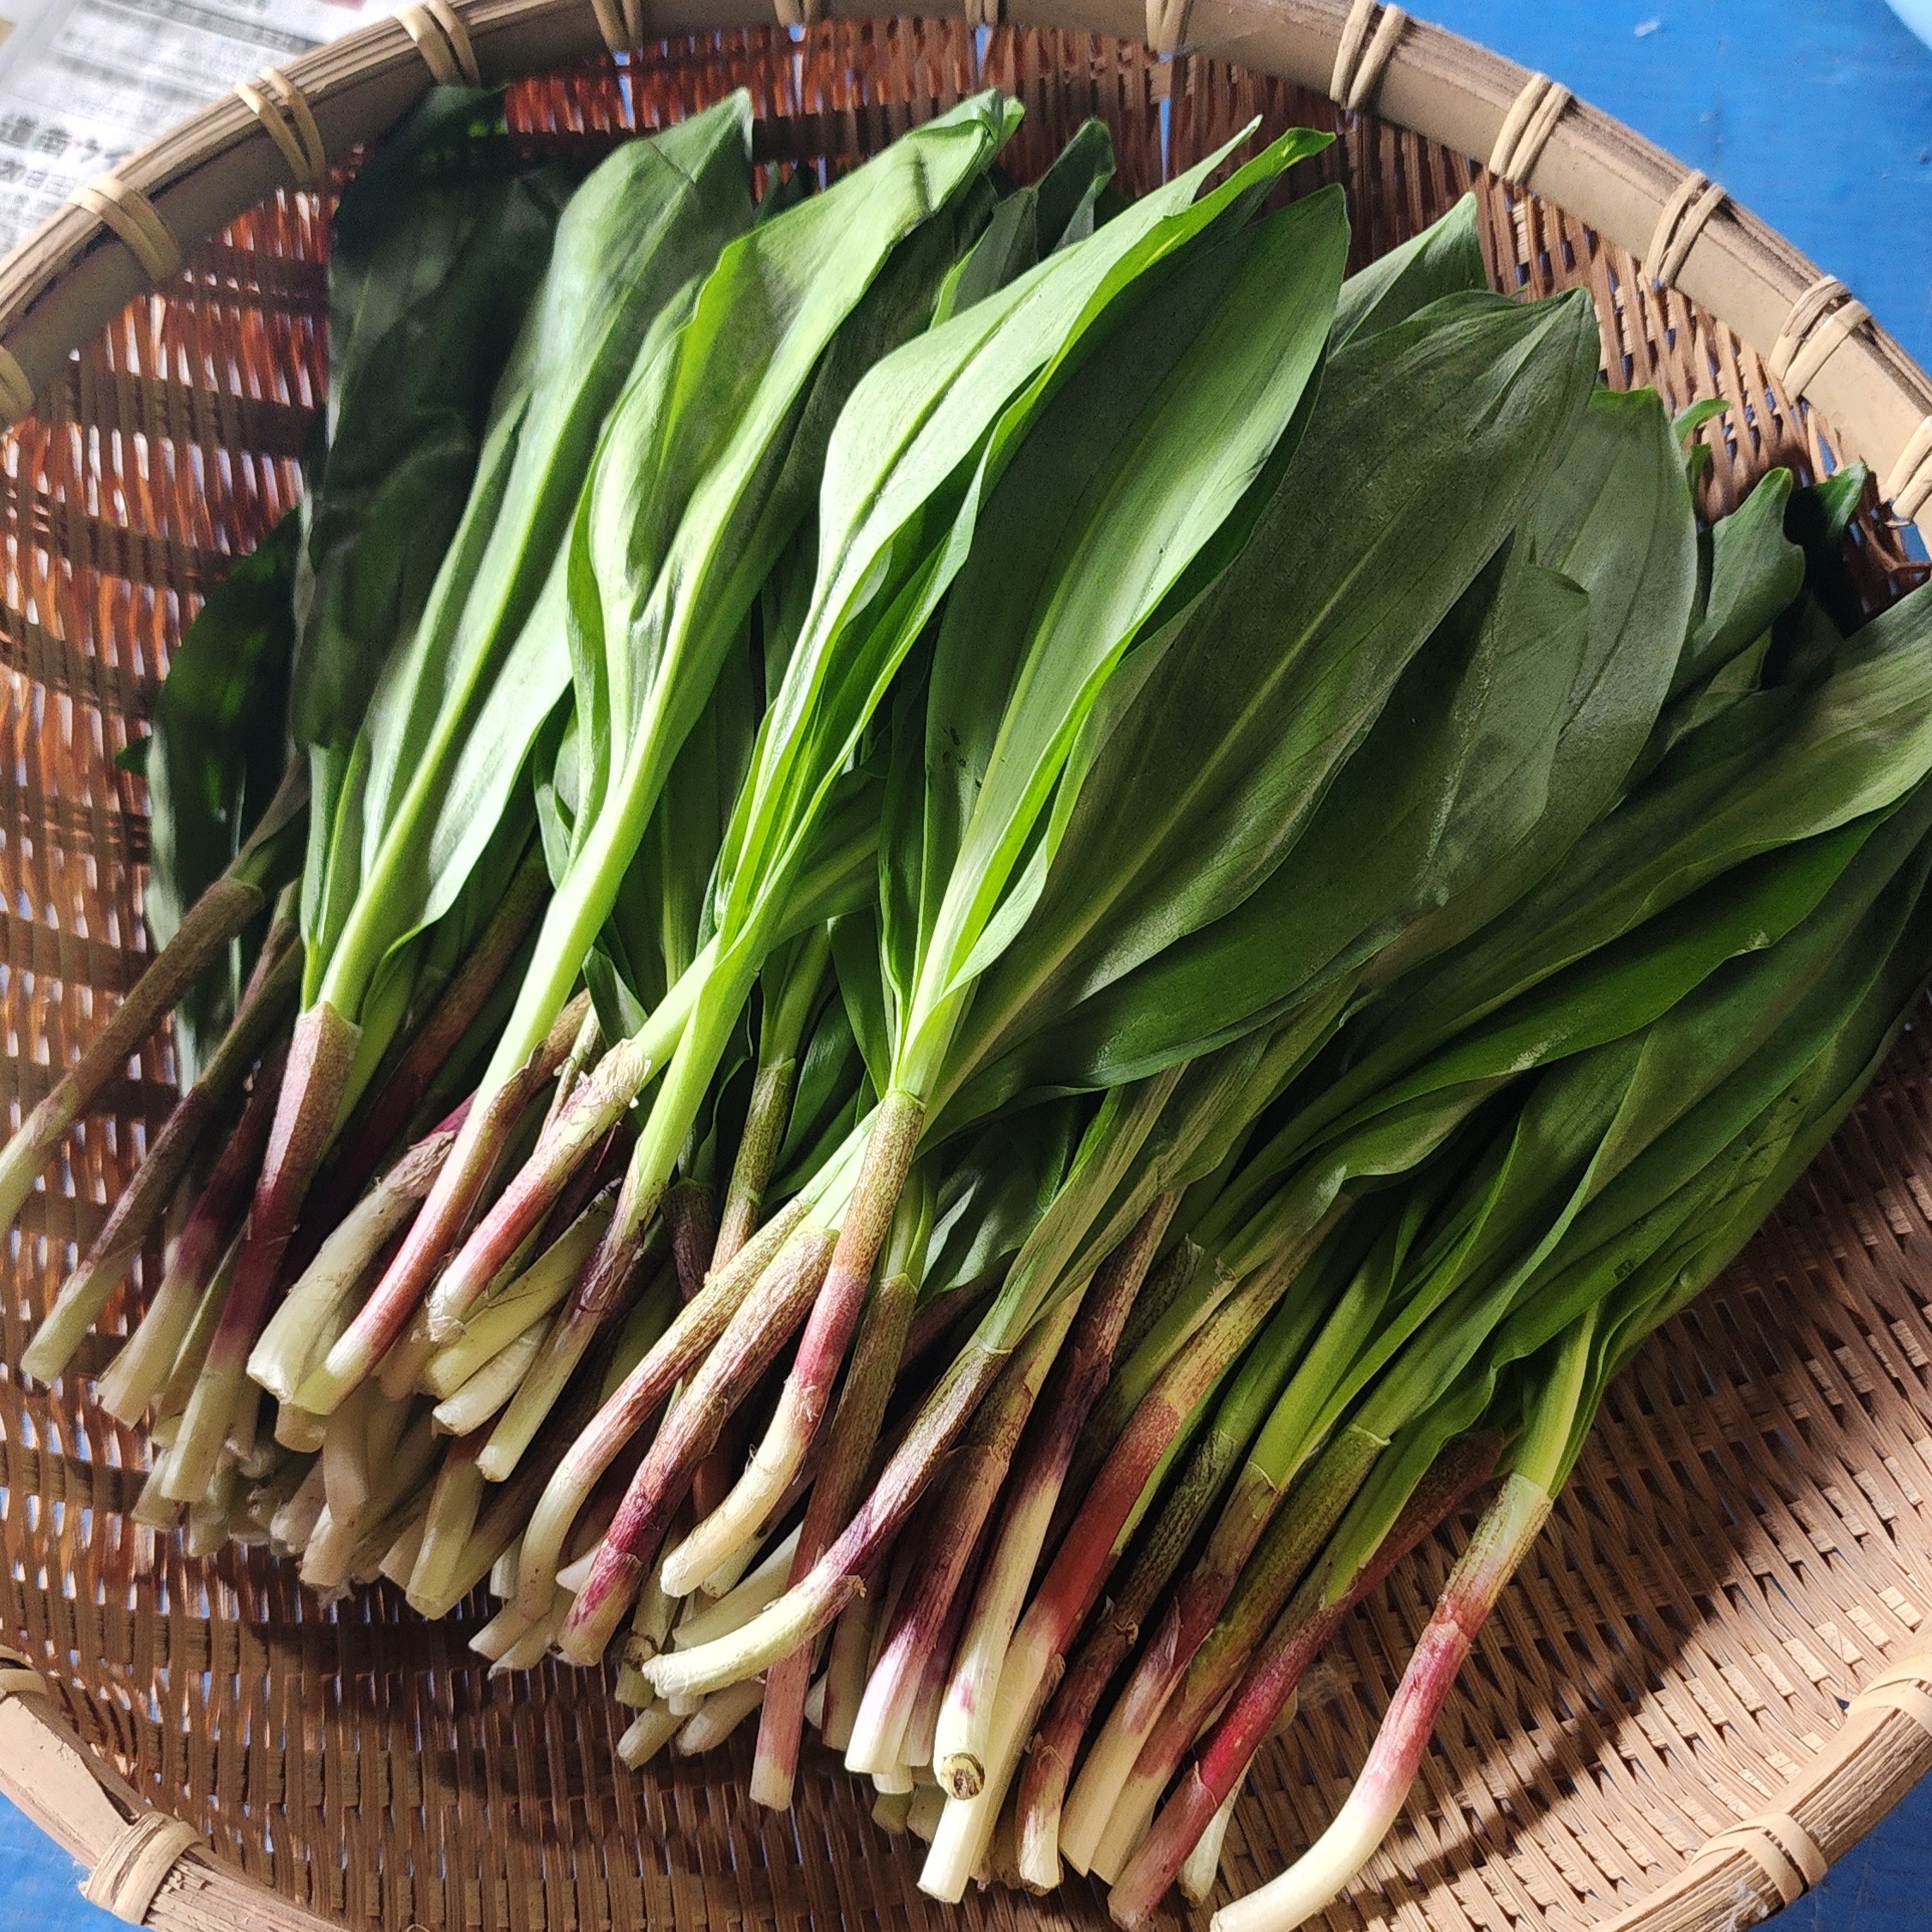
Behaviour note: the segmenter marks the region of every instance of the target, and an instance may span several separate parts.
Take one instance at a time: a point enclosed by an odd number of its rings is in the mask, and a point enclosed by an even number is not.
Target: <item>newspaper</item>
[[[3,252],[32,231],[81,184],[240,82],[393,10],[394,0],[368,0],[360,7],[337,0],[0,0],[0,242]]]

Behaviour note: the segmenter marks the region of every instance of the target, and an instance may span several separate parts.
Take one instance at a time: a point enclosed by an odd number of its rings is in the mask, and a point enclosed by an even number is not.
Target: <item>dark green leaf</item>
[[[172,939],[184,913],[228,866],[277,788],[288,759],[284,723],[295,636],[291,600],[300,540],[299,516],[293,511],[215,587],[179,642],[156,700],[143,762],[150,796],[152,865],[144,901],[145,919],[157,948]],[[259,933],[205,974],[176,1011],[176,1047],[181,1084],[190,1084],[227,1025]]]

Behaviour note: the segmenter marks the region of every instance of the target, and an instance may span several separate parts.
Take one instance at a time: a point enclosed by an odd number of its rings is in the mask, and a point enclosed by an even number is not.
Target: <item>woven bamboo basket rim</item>
[[[1023,0],[1003,16],[1031,27],[1066,28],[1228,61],[1325,93],[1343,80],[1349,105],[1491,163],[1493,171],[1549,199],[1640,260],[1673,239],[1666,217],[1697,208],[1705,178],[1561,87],[1446,30],[1365,0],[1146,0],[1144,18],[1131,0]],[[70,353],[153,282],[154,259],[138,238],[149,214],[178,254],[289,183],[288,120],[231,94],[135,153],[103,178],[113,186],[62,208],[0,264],[0,410],[14,420]],[[1670,280],[1770,362],[1773,374],[1798,373],[1793,389],[1844,430],[1881,480],[1881,493],[1932,528],[1932,382],[1838,282],[1727,195],[1707,209]],[[768,16],[750,0],[655,0],[648,17],[621,23],[608,0],[434,0],[300,57],[284,70],[331,161],[385,130],[438,79],[497,83],[634,43],[755,25]],[[833,0],[808,9],[812,18],[864,20],[889,14],[864,0]],[[781,25],[800,19],[790,0],[775,0]],[[975,25],[988,0],[966,0]]]
[[[1488,163],[1491,176],[1564,211],[1730,329],[1782,389],[1870,463],[1895,520],[1932,540],[1932,383],[1850,294],[1712,184],[1549,81],[1375,0],[1149,0],[1145,18],[1126,0],[1024,0],[1008,24],[1142,42],[1159,56],[1152,91],[1164,94],[1177,52],[1273,76]],[[0,419],[17,423],[68,365],[69,357],[208,237],[293,183],[301,187],[389,127],[436,81],[504,82],[662,41],[770,24],[746,0],[656,0],[647,20],[615,0],[426,0],[235,92],[138,152],[57,213],[0,264]],[[1690,1932],[1746,1924],[1796,1899],[1932,1765],[1932,1645],[1899,1645],[1847,1702],[1839,1728],[1808,1765],[1760,1786],[1767,1802],[1755,1815],[1712,1829],[1672,1871],[1605,1921],[1612,1932]],[[75,1730],[31,1657],[0,1650],[0,1787],[89,1871],[87,1895],[131,1922],[200,1932],[249,1925],[317,1927],[328,1923],[213,1853],[196,1830],[157,1810]],[[0,1464],[0,1487],[55,1464],[30,1446],[13,1446]],[[861,4],[831,4],[822,17],[854,22],[889,18]],[[777,0],[779,26],[807,24]]]

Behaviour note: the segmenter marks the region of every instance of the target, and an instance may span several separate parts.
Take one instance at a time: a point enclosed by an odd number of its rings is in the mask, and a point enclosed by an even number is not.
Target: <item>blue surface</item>
[[[1553,76],[1709,174],[1855,290],[1920,362],[1932,367],[1932,55],[1879,0],[1425,0],[1414,9]],[[1932,1926],[1932,1780],[1927,1783],[1804,1900],[1775,1922],[1780,1932],[1904,1932]],[[0,1932],[110,1932],[121,1923],[79,1899],[72,1863],[0,1798]],[[1901,9],[1932,25],[1932,0],[1900,0]]]
[[[1922,365],[1932,366],[1932,53],[1881,0],[1422,0],[1414,10],[1549,75],[1707,174],[1854,290]],[[1901,0],[1922,18],[1932,17],[1932,0]]]

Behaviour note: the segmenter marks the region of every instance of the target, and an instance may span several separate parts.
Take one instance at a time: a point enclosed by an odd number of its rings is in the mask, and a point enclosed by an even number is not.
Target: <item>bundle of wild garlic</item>
[[[1418,1540],[1500,1477],[1355,1787],[1327,1836],[1223,1928],[1295,1925],[1347,1884],[1394,1819],[1472,1636],[1534,1537],[1616,1367],[1732,1255],[1859,1093],[1932,968],[1932,606],[1923,591],[1850,636],[1839,549],[1863,476],[1767,477],[1733,517],[1698,527],[1686,419],[1600,386],[1588,299],[1521,304],[1488,293],[1470,204],[1353,279],[1337,190],[1265,208],[1322,136],[1291,132],[1225,174],[1230,149],[1137,202],[1114,195],[1105,130],[1088,125],[1037,184],[995,186],[1013,104],[974,98],[830,185],[777,178],[756,206],[745,96],[619,149],[581,181],[514,159],[492,96],[440,93],[373,159],[336,212],[329,436],[302,511],[215,593],[181,644],[142,756],[154,803],[154,968],[0,1155],[11,1217],[108,1074],[174,1011],[184,1097],[34,1337],[24,1367],[54,1380],[181,1204],[178,1233],[96,1396],[155,1443],[142,1518],[286,1550],[323,1592],[387,1575],[433,1615],[486,1586],[502,1605],[473,1639],[501,1667],[619,1654],[626,1761],[711,1747],[757,1712],[754,1796],[788,1804],[806,1723],[877,1787],[881,1820],[928,1838],[927,1890],[1098,1871],[1130,1927],[1175,1882],[1204,1897],[1247,1767],[1348,1608]]]

